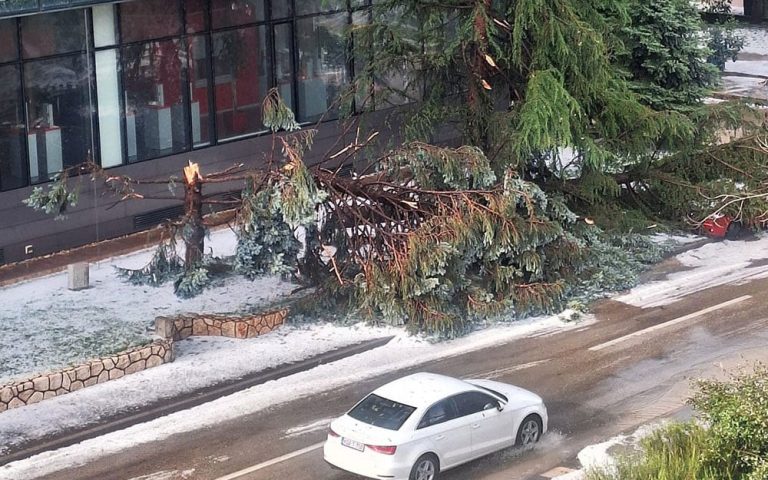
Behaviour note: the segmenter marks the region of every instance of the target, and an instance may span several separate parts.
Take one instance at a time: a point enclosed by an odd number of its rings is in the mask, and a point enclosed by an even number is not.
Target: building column
[[[760,21],[764,20],[768,18],[768,2],[765,0],[744,0],[744,12],[745,16],[751,20],[756,21]]]

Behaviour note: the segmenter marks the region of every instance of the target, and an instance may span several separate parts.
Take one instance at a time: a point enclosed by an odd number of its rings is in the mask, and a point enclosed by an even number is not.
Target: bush
[[[639,455],[621,457],[613,469],[592,471],[587,474],[587,480],[716,480],[720,478],[709,471],[702,461],[702,453],[707,443],[707,430],[694,422],[673,423],[656,430],[649,436],[641,440]]]
[[[768,468],[766,461],[768,457],[768,368],[760,364],[753,372],[734,376],[729,382],[705,381],[698,383],[699,391],[690,402],[709,426],[709,443],[705,455],[705,461],[722,474],[721,478],[748,479],[765,479]]]
[[[615,468],[591,471],[586,475],[589,480],[768,480],[768,368],[760,364],[753,372],[740,374],[727,381],[703,381],[698,383],[698,391],[690,402],[700,415],[702,422],[673,423],[659,429],[641,441],[639,454],[618,458]]]

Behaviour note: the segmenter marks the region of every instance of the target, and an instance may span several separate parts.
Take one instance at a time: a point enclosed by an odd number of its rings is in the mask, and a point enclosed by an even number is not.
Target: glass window
[[[281,96],[288,106],[293,108],[293,91],[292,87],[294,78],[293,67],[292,27],[289,23],[276,25],[274,28],[275,46],[275,63],[276,85]]]
[[[26,58],[31,58],[86,50],[86,10],[70,10],[59,12],[21,17],[22,55]]]
[[[266,27],[260,26],[218,33],[212,36],[214,62],[216,126],[219,139],[229,139],[263,130],[262,117],[262,103],[269,87],[269,73],[265,35]]]
[[[480,392],[473,391],[460,394],[454,397],[459,416],[464,416],[490,409],[498,407],[498,401],[490,396]]]
[[[177,35],[181,34],[181,21],[178,1],[168,0],[140,0],[136,1],[120,4],[120,21],[122,38],[123,42],[132,42]]]
[[[303,122],[313,122],[322,118],[329,119],[337,117],[337,102],[343,86],[347,83],[347,72],[345,30],[348,17],[346,13],[301,19],[296,22],[299,61],[298,66],[298,102],[299,120]],[[330,113],[325,115],[330,108]]]
[[[410,416],[414,412],[415,408],[404,404],[389,400],[374,394],[370,394],[353,408],[348,414],[351,417],[364,423],[386,429],[391,430],[399,430],[400,428]]]
[[[188,74],[191,109],[192,145],[197,147],[209,144],[211,136],[211,121],[212,117],[210,109],[209,59],[206,39],[203,35],[189,39],[189,69]]]
[[[272,2],[272,9],[271,13],[272,19],[280,19],[288,17],[292,15],[292,8],[290,0],[278,0]]]
[[[186,132],[187,118],[186,95],[183,78],[184,73],[183,60],[184,55],[179,40],[151,42],[125,47],[122,52],[122,62],[126,111],[127,146],[129,161],[138,161],[183,151],[189,148]]]
[[[366,11],[358,11],[353,13],[352,17],[353,27],[352,39],[354,46],[354,74],[357,79],[355,86],[356,90],[355,95],[355,107],[358,112],[373,110],[373,82],[366,70],[369,66],[371,50],[371,37],[372,33],[369,29],[357,28],[370,24],[370,13]]]
[[[205,31],[208,29],[208,4],[207,0],[185,0],[184,4],[185,8],[186,22],[186,29],[187,33],[197,33]]]
[[[417,427],[419,429],[424,428],[446,422],[455,418],[458,416],[452,399],[445,399],[435,404],[427,411]]]
[[[297,4],[297,15],[303,15],[324,12],[328,12],[342,10],[346,10],[346,0],[300,0],[296,2]]]
[[[16,60],[18,56],[16,21],[15,19],[8,19],[6,20],[0,20],[0,63]]]
[[[92,92],[91,75],[86,55],[74,55],[60,58],[30,62],[24,65],[24,82],[28,99],[27,114],[28,133],[27,140],[29,155],[29,171],[33,182],[48,180],[52,175],[66,167],[77,165],[91,158],[92,144],[92,119],[93,113],[90,98]]]
[[[0,1],[0,14],[4,14],[4,15],[17,13],[21,13],[26,11],[35,10],[39,8],[38,0],[6,0],[4,1]]]
[[[117,49],[95,51],[95,68],[97,87],[97,98],[98,110],[101,166],[106,168],[121,165],[123,161],[123,146],[121,130],[121,111],[118,74],[119,76],[119,69]]]
[[[0,191],[24,186],[27,180],[24,167],[25,147],[25,133],[23,117],[23,109],[20,88],[21,84],[19,68],[14,65],[0,66],[0,92]]]
[[[211,0],[211,10],[213,29],[265,21],[265,0]]]

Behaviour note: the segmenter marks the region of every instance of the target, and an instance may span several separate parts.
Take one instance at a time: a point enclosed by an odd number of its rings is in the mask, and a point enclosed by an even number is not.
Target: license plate
[[[342,437],[341,443],[345,446],[359,451],[363,451],[364,449],[364,444],[360,442],[347,438]]]

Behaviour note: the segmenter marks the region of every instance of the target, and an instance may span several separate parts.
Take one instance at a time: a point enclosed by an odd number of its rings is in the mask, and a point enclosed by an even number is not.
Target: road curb
[[[318,366],[362,353],[385,345],[395,337],[389,336],[349,345],[302,360],[259,371],[239,379],[196,390],[174,399],[160,399],[139,412],[125,412],[103,419],[97,424],[91,425],[75,431],[69,430],[67,434],[50,436],[35,440],[32,445],[14,448],[7,454],[0,457],[0,466],[47,451],[63,448],[109,433],[203,404],[254,386],[313,369]]]

